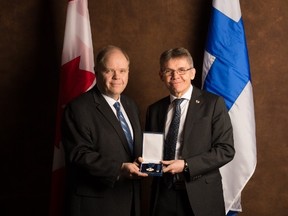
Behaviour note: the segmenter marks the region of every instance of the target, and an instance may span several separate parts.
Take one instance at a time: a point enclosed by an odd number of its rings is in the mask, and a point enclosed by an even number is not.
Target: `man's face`
[[[121,51],[120,51],[116,49],[109,52],[106,57],[105,66],[106,69],[104,69],[97,74],[98,75],[97,80],[97,84],[101,92],[117,100],[122,92],[123,92],[128,83],[129,67],[129,63],[128,61]]]
[[[160,77],[165,84],[166,86],[169,90],[171,94],[177,97],[181,97],[189,88],[191,84],[191,80],[195,79],[195,75],[196,71],[195,68],[191,68],[191,62],[190,64],[186,57],[178,57],[180,58],[175,58],[171,59],[166,63],[164,73],[163,71],[159,73]]]

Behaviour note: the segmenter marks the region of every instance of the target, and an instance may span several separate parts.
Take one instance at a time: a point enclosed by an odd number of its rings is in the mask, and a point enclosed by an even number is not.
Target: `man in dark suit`
[[[62,133],[62,138],[65,150],[66,156],[68,176],[67,177],[67,203],[66,214],[70,216],[93,216],[98,215],[113,216],[117,215],[128,216],[137,216],[140,214],[139,183],[139,178],[147,176],[139,171],[139,163],[135,158],[141,157],[142,132],[140,126],[138,109],[135,103],[125,95],[121,95],[128,82],[129,66],[129,57],[122,49],[113,46],[109,46],[102,49],[97,56],[95,70],[97,79],[97,83],[95,87],[77,98],[67,105],[63,116]]]
[[[233,159],[235,152],[234,148],[231,122],[224,102],[222,98],[213,94],[200,90],[191,84],[196,72],[193,64],[193,60],[188,50],[181,48],[175,48],[163,52],[160,58],[160,70],[159,74],[161,79],[169,90],[170,95],[156,102],[148,107],[146,119],[146,131],[161,132],[165,134],[163,169],[163,177],[154,177],[152,184],[152,199],[151,206],[152,215],[161,216],[179,215],[184,216],[225,216],[225,211],[221,175],[218,169]]]

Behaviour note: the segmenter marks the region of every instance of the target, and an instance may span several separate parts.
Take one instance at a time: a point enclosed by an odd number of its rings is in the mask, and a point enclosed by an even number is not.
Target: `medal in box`
[[[162,176],[162,166],[161,161],[163,156],[163,152],[164,136],[162,133],[154,133],[144,132],[143,135],[143,150],[142,157],[144,161],[142,163],[140,169],[141,172],[146,173],[150,176]]]

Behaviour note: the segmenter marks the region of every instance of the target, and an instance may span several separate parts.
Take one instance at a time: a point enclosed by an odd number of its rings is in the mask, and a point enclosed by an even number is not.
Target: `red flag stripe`
[[[93,70],[94,66],[94,61],[92,40],[88,8],[87,0],[68,0],[67,14],[65,32],[62,59],[62,64],[60,76],[60,83],[56,124],[56,132],[54,148],[54,152],[53,169],[51,183],[50,215],[51,216],[60,216],[64,215],[64,199],[65,177],[64,151],[61,142],[61,138],[60,127],[63,109],[67,103],[77,96],[91,88],[96,83],[95,75]]]

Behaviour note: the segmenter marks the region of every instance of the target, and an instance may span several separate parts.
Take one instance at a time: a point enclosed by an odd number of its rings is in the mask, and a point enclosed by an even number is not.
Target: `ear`
[[[164,81],[164,76],[162,72],[160,70],[159,72],[159,76],[162,81]]]
[[[193,68],[191,70],[191,78],[190,76],[191,80],[194,80],[196,74],[196,70],[197,69]]]

